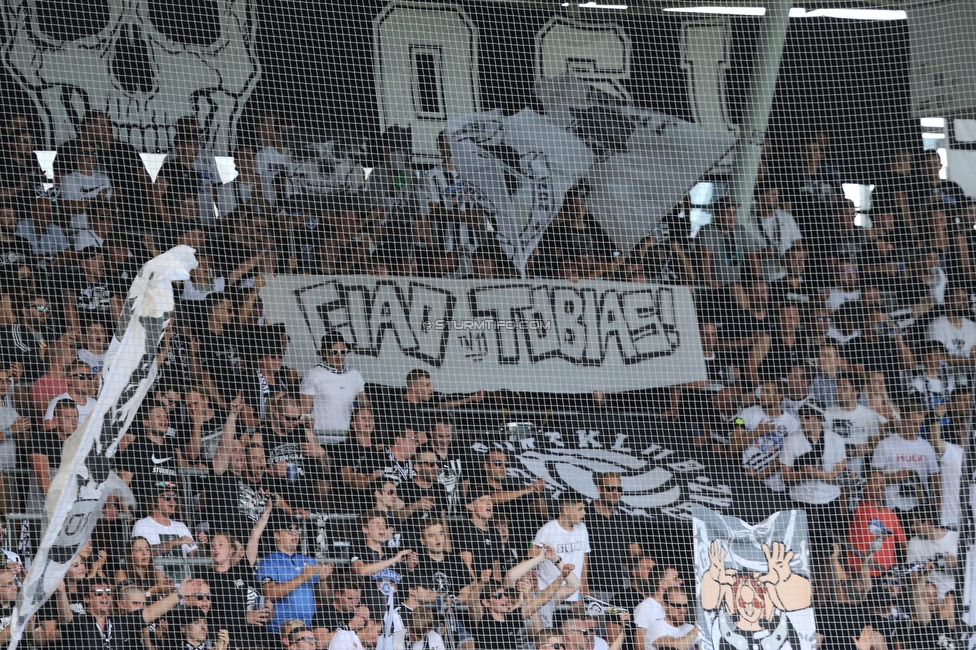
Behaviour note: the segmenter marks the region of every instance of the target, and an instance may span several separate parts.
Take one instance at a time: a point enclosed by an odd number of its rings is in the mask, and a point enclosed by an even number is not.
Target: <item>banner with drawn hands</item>
[[[697,587],[697,620],[700,650],[816,650],[816,625],[812,601],[809,548],[806,515],[802,510],[779,511],[754,527],[741,520],[695,505],[693,509],[694,550]]]

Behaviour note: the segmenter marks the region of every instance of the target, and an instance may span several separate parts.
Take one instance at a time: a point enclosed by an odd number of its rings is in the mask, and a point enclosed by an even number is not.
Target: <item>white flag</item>
[[[114,492],[132,503],[131,491],[110,468],[110,461],[159,371],[155,362],[158,347],[174,307],[172,282],[188,280],[190,271],[197,265],[192,247],[177,246],[145,264],[135,279],[125,302],[120,320],[103,365],[101,384],[95,407],[64,445],[61,465],[48,492],[45,508],[46,528],[12,615],[10,650],[15,650],[28,621],[54,592],[66,573],[71,560],[91,534],[107,497]]]
[[[582,140],[533,110],[527,108],[513,116],[505,117],[498,111],[468,115],[450,120],[445,131],[451,145],[452,161],[473,198],[495,217],[501,248],[512,260],[523,275],[530,255],[562,205],[566,192],[589,170],[594,155]]]
[[[508,118],[499,111],[473,114],[450,119],[445,132],[451,145],[453,164],[475,200],[495,217],[502,247],[523,274],[529,257],[563,203],[566,191],[583,178],[591,188],[585,204],[622,251],[631,250],[678,203],[684,194],[735,145],[735,137],[657,112],[637,109],[603,93],[578,78],[563,75],[541,83],[536,92],[545,109],[545,116],[527,108]]]

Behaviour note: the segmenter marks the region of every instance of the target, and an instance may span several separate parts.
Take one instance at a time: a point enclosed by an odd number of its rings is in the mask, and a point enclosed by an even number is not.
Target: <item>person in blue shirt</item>
[[[301,527],[294,518],[280,513],[274,517],[268,529],[273,532],[276,550],[260,560],[255,570],[255,576],[262,586],[263,595],[273,603],[273,615],[268,627],[270,632],[278,634],[281,626],[286,620],[299,619],[309,626],[317,610],[313,584],[323,585],[334,569],[334,564],[319,565],[315,558],[297,552],[301,536]]]

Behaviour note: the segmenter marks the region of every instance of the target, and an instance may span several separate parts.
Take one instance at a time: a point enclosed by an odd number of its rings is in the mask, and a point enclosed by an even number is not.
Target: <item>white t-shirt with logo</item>
[[[847,454],[850,459],[847,467],[858,476],[863,476],[864,460],[861,455],[867,453],[867,446],[880,438],[880,425],[884,423],[882,418],[875,410],[860,404],[854,410],[849,411],[836,406],[824,409],[824,429],[833,431],[842,438],[847,446]]]
[[[795,482],[788,488],[791,498],[804,504],[821,505],[832,502],[842,494],[840,486],[818,479]],[[846,459],[845,444],[842,438],[832,431],[824,430],[821,434],[823,442],[823,457],[816,459],[816,467],[829,472],[834,470],[837,465]],[[784,466],[793,468],[797,459],[813,450],[813,446],[803,431],[789,434],[780,455],[780,462]]]
[[[553,546],[564,562],[574,565],[573,573],[581,580],[583,565],[586,554],[591,551],[587,529],[584,523],[577,524],[572,530],[566,531],[556,519],[544,525],[537,533],[534,539],[534,546],[543,543]],[[552,562],[546,560],[538,566],[538,587],[541,592],[560,576],[561,572]],[[577,600],[579,595],[578,590],[566,600]]]
[[[928,339],[942,343],[948,355],[959,358],[970,358],[972,349],[976,342],[976,323],[967,318],[963,318],[961,327],[957,330],[947,317],[943,316],[933,320],[929,326]]]
[[[300,390],[301,394],[314,396],[313,408],[314,428],[320,430],[348,430],[356,397],[364,390],[365,383],[361,374],[356,369],[347,369],[342,372],[337,372],[319,364],[308,371],[303,379]]]
[[[773,464],[778,469],[764,479],[764,484],[770,489],[777,492],[785,492],[786,488],[777,461],[786,439],[791,434],[801,430],[800,422],[796,417],[785,411],[775,418],[765,414],[761,406],[756,405],[740,411],[739,415],[743,420],[748,431],[755,431],[761,423],[771,424],[773,428],[772,432],[756,437],[744,451],[742,457],[743,468],[759,473]]]
[[[938,456],[930,443],[921,438],[909,441],[897,434],[892,434],[879,443],[872,458],[871,467],[886,474],[893,474],[902,469],[911,469],[916,473],[925,488],[931,488],[931,479],[940,473]],[[886,487],[886,504],[889,508],[904,511],[910,511],[918,505],[917,497],[913,482],[898,483],[889,483]]]

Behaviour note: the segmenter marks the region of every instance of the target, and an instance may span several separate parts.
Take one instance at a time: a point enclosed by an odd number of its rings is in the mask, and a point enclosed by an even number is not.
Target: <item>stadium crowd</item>
[[[612,471],[595,476],[599,497],[592,501],[569,489],[550,499],[545,481],[526,482],[513,476],[505,450],[477,445],[455,416],[472,405],[555,399],[579,409],[632,409],[665,422],[674,440],[752,494],[741,515],[753,523],[781,508],[803,508],[810,520],[813,594],[821,649],[898,650],[965,647],[969,631],[960,614],[961,439],[969,418],[976,325],[971,306],[975,209],[955,184],[939,179],[940,160],[934,152],[897,152],[875,191],[869,228],[857,221],[822,133],[807,138],[795,162],[778,169],[764,158],[752,219],[745,223],[728,197],[712,205],[713,221],[693,234],[680,209],[632,251],[619,251],[586,209],[586,187],[574,187],[529,262],[529,276],[577,281],[591,278],[687,285],[694,293],[709,381],[628,395],[524,396],[480,391],[465,395],[435,392],[428,373],[415,369],[400,392],[383,391],[346,363],[350,345],[335,331],[320,340],[320,362],[303,376],[282,364],[288,338],[283,327],[264,323],[259,290],[270,273],[407,275],[490,279],[516,276],[492,237],[491,218],[471,203],[443,145],[444,160],[410,193],[382,139],[372,193],[313,201],[289,193],[281,131],[273,115],[259,118],[251,139],[234,151],[239,177],[221,187],[190,124],[178,123],[173,151],[153,183],[134,149],[115,140],[107,117],[95,112],[58,152],[55,184],[42,186],[29,119],[16,115],[4,121],[0,179],[0,510],[29,516],[5,520],[0,543],[0,641],[9,638],[10,613],[38,537],[36,521],[61,461],[62,444],[94,406],[103,360],[133,276],[147,259],[179,243],[196,248],[199,266],[177,291],[178,307],[157,356],[161,373],[114,458],[114,468],[138,498],[135,507],[110,498],[98,526],[55,595],[30,623],[24,642],[39,648],[280,648],[643,649],[696,647],[694,574],[675,549],[692,545],[621,506],[622,478]],[[763,600],[763,589],[748,581],[734,585],[740,603]],[[599,613],[582,606],[584,595],[610,604]]]

